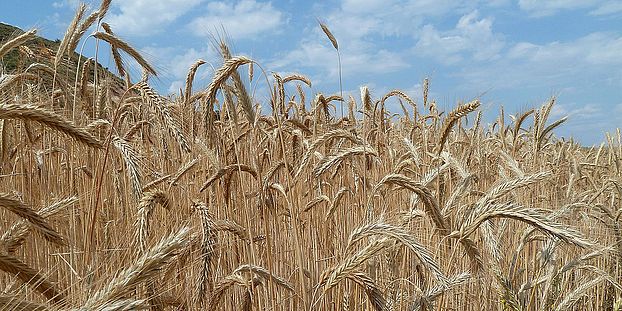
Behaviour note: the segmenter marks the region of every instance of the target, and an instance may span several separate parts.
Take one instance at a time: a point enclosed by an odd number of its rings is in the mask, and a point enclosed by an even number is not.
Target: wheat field
[[[556,98],[508,118],[502,109],[493,124],[484,124],[479,99],[457,103],[452,111],[440,111],[428,92],[433,86],[427,78],[418,103],[398,89],[376,97],[364,86],[358,98],[310,92],[311,81],[303,75],[268,74],[251,58],[234,55],[224,41],[216,42],[223,59],[205,89],[192,89],[196,71],[207,61],[199,60],[189,69],[185,87],[179,94],[161,95],[150,83],[157,75],[156,67],[102,21],[111,2],[106,0],[92,13],[80,6],[57,50],[31,48],[26,44],[36,36],[33,29],[0,44],[0,58],[10,51],[19,50],[20,62],[15,70],[0,76],[0,310],[573,310],[621,310],[622,145],[620,132],[609,134],[599,147],[588,148],[569,140],[557,139],[553,132],[566,121],[549,119]],[[113,58],[115,75],[72,53],[84,37]],[[261,84],[269,90],[269,100],[259,102],[250,86]],[[129,61],[139,64],[143,76],[132,76],[126,66]],[[337,51],[339,44],[326,25],[320,25]],[[390,112],[384,106],[389,102],[402,107],[402,111]],[[94,25],[96,33],[86,33]]]

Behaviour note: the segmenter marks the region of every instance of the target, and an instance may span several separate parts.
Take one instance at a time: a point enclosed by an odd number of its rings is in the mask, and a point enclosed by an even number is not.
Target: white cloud
[[[171,47],[164,47],[152,46],[144,49],[147,55],[151,55],[162,68],[159,79],[167,84],[168,92],[173,93],[178,93],[180,87],[183,87],[187,73],[191,65],[199,59],[204,59],[207,63],[201,66],[195,77],[194,84],[195,90],[208,84],[213,71],[212,67],[217,67],[221,64],[212,64],[209,62],[220,58],[216,51],[208,46],[197,49],[193,48],[187,49],[182,49]]]
[[[338,62],[336,52],[326,38],[319,38],[316,40],[310,40],[304,41],[294,50],[288,52],[284,55],[279,56],[269,64],[269,67],[275,69],[287,69],[292,66],[300,68],[315,68],[321,70],[321,75],[328,74],[331,78],[338,77]],[[409,66],[402,56],[397,53],[384,49],[377,50],[354,46],[346,46],[341,51],[341,59],[343,75],[349,77],[359,74],[371,74],[369,73],[381,74],[388,73],[407,68]],[[323,77],[319,77],[320,82]]]
[[[505,45],[500,35],[493,33],[492,26],[493,22],[491,18],[478,19],[478,14],[476,10],[461,17],[454,29],[447,31],[440,31],[431,25],[424,26],[420,33],[420,37],[415,47],[415,53],[425,56],[431,57],[445,64],[452,64],[463,60],[468,55],[477,61],[487,61],[499,57],[498,54]]]
[[[574,103],[575,104],[556,103],[553,107],[551,113],[551,118],[561,118],[567,116],[573,118],[580,116],[584,116],[592,117],[596,114],[600,114],[602,111],[601,107],[597,104],[591,103],[581,105]],[[551,122],[556,120],[548,120]]]
[[[326,19],[332,31],[339,34],[342,39],[359,39],[371,35],[390,36],[411,35],[425,20],[447,15],[461,15],[473,10],[477,6],[477,1],[436,0],[345,0],[338,10],[329,15]]]
[[[114,32],[139,36],[145,36],[160,32],[173,22],[199,4],[204,0],[172,0],[162,1],[140,0],[133,0],[131,1],[123,1],[113,2],[113,10],[108,15],[106,19],[113,28]]]
[[[615,52],[622,50],[622,36],[617,34],[596,32],[567,42],[552,42],[545,44],[536,44],[528,42],[516,43],[506,51],[500,54],[500,58],[495,61],[485,64],[470,65],[466,64],[457,75],[469,83],[464,85],[465,90],[477,86],[482,89],[491,87],[503,89],[516,88],[519,84],[523,87],[548,87],[553,90],[557,90],[571,86],[579,87],[581,83],[589,83],[591,87],[598,87],[594,83],[604,83],[610,86],[622,85],[622,60]],[[582,84],[582,88],[587,86]]]
[[[548,0],[544,1],[536,0],[519,0],[519,7],[523,10],[529,12],[530,15],[534,17],[541,17],[553,15],[564,10],[591,9],[590,14],[595,15],[608,15],[622,12],[622,3],[618,0]]]
[[[326,15],[319,15],[337,39],[341,53],[344,77],[365,74],[386,74],[410,68],[407,58],[412,57],[412,50],[394,45],[396,39],[408,45],[412,37],[429,34],[428,30],[433,29],[432,37],[428,37],[430,44],[443,44],[443,46],[434,46],[433,54],[446,48],[453,51],[445,55],[449,61],[455,61],[461,57],[459,53],[468,52],[470,57],[480,60],[493,58],[503,45],[498,35],[492,33],[492,19],[488,18],[479,19],[474,9],[479,3],[475,1],[429,0],[344,0],[339,8],[322,7],[317,11],[332,12]],[[277,69],[292,66],[321,69],[320,78],[327,74],[332,78],[338,74],[335,52],[318,25],[314,24],[305,30],[306,34],[293,50],[279,56],[270,64]],[[455,14],[464,15],[453,30],[446,32],[435,31],[434,27],[421,30],[421,25],[428,19],[434,20]],[[483,6],[497,6],[507,4],[507,0],[487,1]]]
[[[613,34],[603,33],[593,33],[569,42],[553,42],[543,45],[537,45],[529,43],[518,43],[515,47],[510,50],[509,54],[516,58],[521,57],[532,63],[536,63],[540,65],[550,64],[559,65],[565,65],[572,67],[579,65],[603,65],[607,66],[616,65],[622,65],[622,58],[619,57],[619,51],[622,50],[622,36],[617,36]]]
[[[610,1],[607,1],[592,11],[591,10],[590,14],[595,15],[608,15],[612,14],[621,13],[622,11],[622,2],[618,0],[614,0]]]
[[[68,7],[73,9],[77,8],[80,2],[79,0],[64,0],[60,1],[54,1],[51,5],[55,8],[59,8]]]
[[[270,32],[275,33],[285,22],[283,13],[272,6],[271,2],[260,2],[253,0],[243,0],[234,4],[227,2],[210,2],[207,6],[207,15],[196,18],[191,22],[189,26],[194,33],[201,36],[209,36],[223,27],[226,33],[233,39],[252,38],[258,35]]]

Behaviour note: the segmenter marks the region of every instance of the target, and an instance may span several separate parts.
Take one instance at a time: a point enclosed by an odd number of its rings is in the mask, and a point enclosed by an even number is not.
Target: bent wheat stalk
[[[37,31],[36,29],[33,29],[20,35],[11,40],[8,41],[1,46],[0,47],[0,58],[1,58],[13,49],[25,43],[34,38],[35,35]]]
[[[189,240],[190,228],[183,228],[178,231],[161,240],[159,243],[146,252],[131,265],[118,273],[116,277],[93,295],[82,305],[81,310],[103,310],[108,306],[117,303],[133,290],[140,284],[151,279],[181,251],[185,248]]]
[[[496,204],[482,214],[476,215],[470,220],[463,223],[460,229],[460,237],[466,237],[473,233],[484,221],[494,218],[508,218],[527,223],[537,228],[547,234],[554,236],[567,243],[573,244],[584,248],[592,246],[594,244],[588,240],[579,232],[569,228],[565,225],[553,221],[546,217],[543,210],[532,208],[527,208],[515,203],[508,203],[504,204]]]
[[[55,231],[43,217],[21,202],[12,198],[7,193],[0,193],[0,206],[18,216],[28,221],[36,231],[42,234],[45,239],[56,244],[65,245],[65,243],[61,235]]]
[[[19,278],[23,282],[28,284],[43,295],[48,299],[55,302],[60,303],[64,302],[65,296],[57,290],[54,285],[38,272],[27,265],[15,257],[8,255],[0,254],[0,270],[1,270],[14,275]]]
[[[14,224],[11,228],[4,233],[0,239],[0,244],[9,253],[15,252],[24,242],[32,227],[24,220],[20,220]],[[57,202],[37,211],[37,214],[44,218],[46,218],[57,213],[62,209],[78,202],[78,196],[72,196]]]
[[[72,122],[65,119],[59,115],[49,110],[28,104],[0,104],[0,119],[18,119],[26,121],[34,121],[48,127],[63,133],[73,138],[82,143],[94,148],[102,149],[103,147],[102,143],[94,137],[85,129],[78,127]]]
[[[104,32],[95,32],[92,36],[98,39],[103,40],[107,42],[111,45],[122,50],[134,58],[139,65],[148,73],[154,76],[158,76],[156,70],[146,60],[138,51],[133,48],[126,42],[111,34]]]

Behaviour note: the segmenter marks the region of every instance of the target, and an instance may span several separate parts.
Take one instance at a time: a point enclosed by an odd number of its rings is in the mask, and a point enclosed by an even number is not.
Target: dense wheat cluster
[[[425,79],[422,100],[417,102],[398,90],[376,97],[364,86],[358,99],[311,92],[309,79],[301,75],[265,74],[251,58],[233,55],[225,43],[217,42],[223,60],[205,89],[192,89],[195,73],[206,61],[198,60],[189,70],[185,88],[177,95],[161,96],[149,82],[157,73],[152,65],[102,21],[110,3],[106,1],[91,13],[81,5],[57,50],[27,46],[36,32],[26,32],[0,44],[0,58],[10,51],[20,51],[17,68],[0,76],[0,310],[530,310],[619,310],[622,293],[620,263],[622,253],[620,224],[622,188],[620,131],[610,136],[599,148],[588,148],[554,137],[552,130],[566,121],[549,119],[555,99],[508,119],[502,110],[493,125],[483,125],[478,99],[457,104],[453,110],[442,113],[428,93],[429,81]],[[100,53],[111,53],[117,75],[113,75],[91,60],[79,58],[73,52],[91,26],[97,27],[86,44],[99,44]],[[260,102],[252,93],[259,84],[269,89],[270,98]],[[131,61],[142,67],[143,76],[131,76],[125,65]],[[402,105],[398,115],[385,109],[385,102]],[[321,26],[337,50],[337,42],[325,25]]]

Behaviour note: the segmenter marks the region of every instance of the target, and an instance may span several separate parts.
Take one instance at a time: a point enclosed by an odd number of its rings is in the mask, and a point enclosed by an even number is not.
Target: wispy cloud
[[[253,0],[244,0],[233,3],[231,1],[213,2],[208,3],[205,15],[195,18],[188,26],[194,34],[201,36],[209,36],[222,29],[233,39],[245,39],[254,38],[260,35],[270,33],[272,36],[279,28],[285,24],[285,15],[271,4],[271,2],[261,2]]]
[[[611,86],[617,85],[622,86],[622,60],[616,55],[616,51],[622,50],[622,34],[596,32],[573,40],[562,42],[557,41],[544,44],[538,44],[527,42],[520,42],[511,46],[495,61],[475,66],[464,66],[456,75],[469,82],[466,88],[477,86],[485,88],[490,87],[505,89],[514,88],[520,85],[524,88],[533,87],[547,87],[553,89],[572,86],[577,87],[576,83],[584,83],[584,87],[594,87],[598,84],[605,84]]]
[[[409,0],[344,0],[337,10],[329,10],[330,13],[322,17],[340,43],[344,78],[365,75],[383,75],[400,71],[408,71],[411,67],[410,59],[415,55],[435,58],[444,63],[453,63],[465,57],[483,60],[494,58],[504,45],[500,35],[492,32],[492,18],[480,18],[475,8],[479,3],[472,1],[429,0],[418,1]],[[305,36],[292,50],[278,55],[271,65],[278,69],[290,66],[320,70],[322,75],[336,76],[338,71],[335,59],[335,52],[316,24],[316,28],[306,29]],[[446,31],[437,30],[431,23],[424,26],[425,21],[456,15],[457,24],[454,29]],[[487,2],[485,6],[497,6],[507,4],[505,0]],[[419,44],[415,50],[403,45],[413,40]],[[394,46],[396,41],[401,42],[402,46]],[[414,50],[423,51],[420,55]]]
[[[533,0],[519,0],[519,7],[534,17],[543,17],[553,15],[561,11],[568,10],[574,10],[579,9],[590,10],[590,14],[595,15],[607,15],[622,12],[622,3],[618,0],[549,0],[545,1]]]
[[[52,2],[52,6],[55,8],[62,8],[66,7],[73,8],[73,9],[77,8],[80,2],[79,0],[64,0],[60,1],[56,1]]]
[[[606,1],[599,6],[595,9],[590,12],[591,15],[597,15],[595,16],[604,15],[608,15],[620,13],[622,12],[622,2],[620,1],[614,0],[616,1]]]
[[[146,36],[155,34],[162,31],[170,24],[202,2],[204,0],[172,0],[162,1],[140,0],[134,0],[130,1],[119,1],[113,2],[113,11],[109,13],[107,20],[117,33],[137,36]]]
[[[218,53],[208,45],[198,48],[183,49],[172,47],[149,46],[144,49],[147,54],[154,58],[161,68],[160,77],[167,82],[166,89],[172,93],[178,93],[180,88],[182,88],[188,71],[191,65],[199,59],[209,62],[202,66],[195,77],[195,86],[202,87],[209,83],[213,71],[212,67],[216,67],[220,65],[209,63],[220,59]]]
[[[433,58],[442,63],[447,64],[452,64],[461,61],[466,57],[472,58],[473,60],[480,61],[495,59],[499,57],[499,53],[504,45],[503,39],[501,35],[493,33],[492,26],[493,22],[492,18],[485,18],[479,19],[478,11],[474,11],[461,17],[454,29],[447,31],[440,31],[431,25],[425,25],[421,31],[420,39],[415,46],[415,53],[425,56]]]
[[[300,43],[297,49],[288,52],[269,63],[269,67],[280,70],[293,67],[297,70],[312,69],[319,70],[333,78],[338,75],[338,68],[337,56],[335,51],[326,38],[319,37],[314,40],[306,40]],[[359,74],[383,74],[393,72],[407,68],[409,65],[400,54],[384,49],[376,50],[347,46],[342,51],[342,61],[343,75],[349,77]]]

